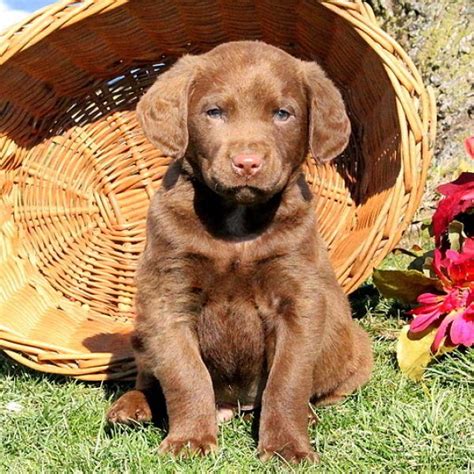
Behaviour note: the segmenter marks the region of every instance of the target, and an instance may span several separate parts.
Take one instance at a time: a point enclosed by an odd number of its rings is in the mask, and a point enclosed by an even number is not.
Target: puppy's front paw
[[[319,456],[315,451],[310,448],[301,447],[297,445],[291,444],[290,445],[280,446],[274,445],[276,446],[268,445],[259,447],[258,454],[261,461],[265,462],[267,461],[276,455],[281,457],[291,463],[296,464],[307,460],[310,463],[319,463]]]
[[[197,454],[203,456],[209,454],[217,449],[217,440],[216,436],[208,434],[210,435],[197,435],[193,437],[184,437],[168,435],[159,446],[159,454],[171,454],[175,456],[181,455],[188,457]]]
[[[121,396],[111,407],[107,414],[107,419],[110,423],[131,424],[138,422],[144,422],[151,421],[152,417],[152,413],[149,405],[143,392],[136,390],[132,390]]]
[[[276,455],[291,463],[295,464],[304,461],[312,463],[319,463],[319,456],[311,447],[306,436],[293,436],[289,433],[282,431],[274,436],[271,435],[263,436],[263,439],[259,442],[258,449],[259,458],[264,462]]]

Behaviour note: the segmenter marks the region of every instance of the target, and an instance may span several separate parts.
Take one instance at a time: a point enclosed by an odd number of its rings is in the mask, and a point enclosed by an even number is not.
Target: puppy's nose
[[[263,156],[258,154],[239,154],[232,157],[232,167],[235,172],[241,176],[249,177],[254,175],[258,173],[262,166],[263,162]]]

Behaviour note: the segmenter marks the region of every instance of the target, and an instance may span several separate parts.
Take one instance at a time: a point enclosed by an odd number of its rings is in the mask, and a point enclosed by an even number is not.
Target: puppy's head
[[[301,61],[274,47],[258,42],[235,42],[222,45],[203,55],[182,57],[169,71],[162,74],[137,105],[138,117],[146,135],[164,154],[177,158],[185,156],[192,166],[197,177],[215,192],[236,203],[249,204],[265,201],[283,189],[293,171],[300,166],[308,150],[320,161],[327,161],[337,156],[346,147],[350,133],[350,125],[340,93],[316,63]]]

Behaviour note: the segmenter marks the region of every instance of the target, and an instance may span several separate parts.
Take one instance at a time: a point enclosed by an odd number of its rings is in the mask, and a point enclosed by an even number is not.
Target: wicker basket
[[[318,198],[318,219],[339,279],[347,293],[355,289],[396,244],[419,204],[432,153],[435,130],[435,109],[431,91],[424,88],[419,74],[401,47],[378,27],[371,8],[360,1],[272,0],[106,0],[86,1],[62,1],[42,10],[0,36],[0,348],[17,361],[40,371],[74,376],[83,380],[132,379],[135,371],[128,339],[132,330],[135,262],[143,247],[147,206],[170,161],[147,142],[138,126],[134,110],[137,101],[161,72],[185,52],[201,53],[226,40],[260,39],[278,46],[303,59],[317,59],[343,92],[353,126],[353,135],[346,153],[330,165],[318,166],[310,156],[306,163],[307,179]]]

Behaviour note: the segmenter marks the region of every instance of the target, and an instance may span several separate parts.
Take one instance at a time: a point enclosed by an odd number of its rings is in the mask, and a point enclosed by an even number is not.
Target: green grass
[[[373,337],[376,360],[374,376],[368,385],[339,406],[316,409],[321,422],[310,431],[311,439],[321,458],[320,466],[290,466],[276,459],[264,465],[256,459],[256,445],[251,433],[251,420],[237,418],[220,428],[218,454],[204,459],[196,458],[185,460],[158,456],[156,449],[164,433],[151,425],[132,428],[107,428],[103,415],[113,399],[130,386],[123,384],[89,384],[33,372],[13,363],[0,355],[0,472],[28,473],[33,472],[71,473],[82,472],[188,472],[195,473],[218,472],[228,473],[255,472],[439,472],[447,473],[474,472],[473,394],[474,374],[474,351],[450,355],[430,368],[423,383],[413,383],[402,376],[397,368],[394,353],[396,334],[403,322],[403,308],[378,298],[370,286],[358,291],[355,308],[361,322]]]

